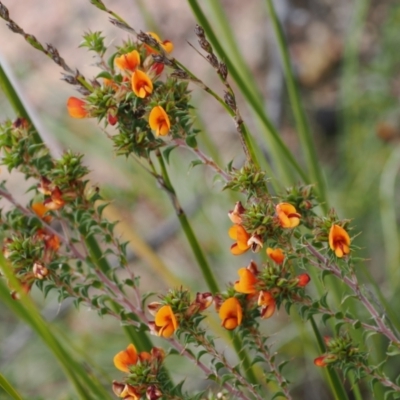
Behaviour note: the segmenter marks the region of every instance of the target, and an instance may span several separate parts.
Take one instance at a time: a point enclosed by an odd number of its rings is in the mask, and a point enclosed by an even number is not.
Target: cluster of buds
[[[321,367],[325,367],[329,365],[335,364],[339,366],[343,365],[363,363],[364,359],[365,361],[366,354],[362,352],[356,347],[353,346],[350,336],[346,334],[341,334],[338,338],[324,337],[324,340],[326,348],[326,353],[318,357],[314,361],[314,365]]]
[[[147,307],[149,311],[155,318],[155,320],[149,323],[150,330],[153,334],[167,338],[171,337],[180,326],[186,327],[185,326],[194,322],[194,318],[211,305],[213,301],[213,297],[211,293],[207,292],[203,293],[197,293],[195,298],[192,302],[188,291],[182,289],[172,290],[163,298],[163,302],[155,302],[149,303]]]
[[[128,374],[124,382],[120,382],[114,381],[112,386],[115,394],[120,398],[127,400],[136,400],[141,399],[144,395],[149,400],[157,400],[163,396],[159,383],[159,374],[165,355],[163,350],[156,347],[152,348],[150,352],[138,352],[132,343],[126,349],[116,354],[114,358],[114,364],[117,369]]]

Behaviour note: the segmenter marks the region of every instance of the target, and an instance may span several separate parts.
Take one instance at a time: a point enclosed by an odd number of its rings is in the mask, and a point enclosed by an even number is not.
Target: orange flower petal
[[[89,116],[89,114],[85,107],[86,107],[86,102],[81,99],[74,97],[70,97],[67,102],[67,107],[69,115],[74,118],[85,118]]]
[[[345,229],[338,225],[333,224],[331,227],[329,235],[329,244],[330,248],[334,251],[336,256],[340,258],[350,253],[350,249],[349,246],[351,241],[349,236]]]
[[[144,98],[151,94],[153,90],[153,84],[151,80],[148,75],[144,72],[140,70],[136,70],[132,75],[131,81],[132,89],[136,96],[140,98]]]
[[[284,260],[285,256],[281,249],[279,248],[275,248],[275,249],[268,247],[266,251],[267,255],[275,262],[278,264],[282,264]]]
[[[222,321],[222,326],[228,330],[232,330],[241,324],[243,315],[242,308],[237,298],[231,297],[224,301],[219,310],[219,315]]]
[[[50,211],[49,210],[45,205],[46,204],[39,202],[35,202],[37,203],[33,203],[31,207],[34,212],[39,218],[43,219],[47,223],[51,221],[52,217],[53,216],[49,215],[45,216],[46,212]]]
[[[116,354],[113,360],[116,368],[124,372],[128,372],[130,371],[129,367],[136,364],[138,360],[138,355],[135,346],[131,343],[127,348],[127,349]]]
[[[246,268],[242,268],[238,270],[239,277],[240,277],[239,281],[235,282],[234,287],[235,290],[240,293],[248,294],[252,294],[256,292],[255,285],[257,284],[257,280],[256,276],[248,269]]]
[[[115,58],[114,62],[117,67],[122,70],[127,70],[134,71],[140,64],[140,55],[137,50],[134,50],[129,53],[125,54],[123,54],[120,56]]]
[[[152,130],[156,131],[156,136],[163,136],[167,135],[170,129],[170,121],[168,116],[163,107],[159,106],[155,106],[151,111],[149,117],[149,124]]]
[[[260,291],[258,301],[258,305],[261,306],[260,314],[262,319],[267,319],[271,317],[274,313],[276,308],[276,303],[275,299],[271,293],[269,292]]]
[[[293,228],[299,225],[301,214],[297,213],[296,209],[292,204],[283,202],[276,205],[276,210],[278,218],[280,225],[284,228]]]
[[[155,317],[155,325],[159,328],[158,335],[166,338],[170,337],[174,333],[178,326],[178,323],[170,305],[165,305],[159,309]]]

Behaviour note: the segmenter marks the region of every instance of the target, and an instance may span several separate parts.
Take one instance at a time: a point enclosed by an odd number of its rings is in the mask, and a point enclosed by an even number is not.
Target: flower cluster
[[[105,119],[106,124],[115,125],[118,131],[116,135],[111,136],[118,154],[128,155],[132,153],[142,157],[147,157],[150,151],[166,145],[170,139],[178,138],[185,139],[191,137],[190,143],[195,144],[194,136],[198,132],[192,128],[192,119],[190,115],[188,83],[177,79],[179,68],[168,56],[174,47],[171,41],[167,40],[163,41],[153,32],[143,33],[138,34],[137,42],[128,41],[111,55],[107,64],[102,58],[105,50],[98,56],[102,59],[97,65],[102,69],[90,88],[85,91],[85,98],[70,97],[67,102],[68,114],[74,118],[85,118],[94,117],[100,120]],[[164,80],[160,78],[166,64],[174,72]],[[85,36],[84,45],[95,51],[91,44],[94,33]],[[161,140],[161,137],[169,136],[169,139]]]
[[[126,349],[116,354],[114,358],[114,364],[117,369],[128,374],[124,382],[113,381],[113,391],[118,397],[127,400],[138,400],[145,396],[149,400],[157,400],[163,396],[162,388],[160,388],[160,371],[165,355],[163,350],[156,347],[152,348],[150,352],[142,352],[138,353],[134,345],[130,344]]]
[[[197,293],[195,298],[192,302],[188,291],[182,289],[172,290],[163,298],[163,302],[155,302],[149,303],[147,307],[150,313],[155,316],[155,320],[149,323],[150,331],[156,335],[168,338],[172,336],[178,328],[180,326],[186,327],[194,322],[194,319],[199,316],[201,312],[208,308],[212,304],[213,298],[210,292],[201,293]]]

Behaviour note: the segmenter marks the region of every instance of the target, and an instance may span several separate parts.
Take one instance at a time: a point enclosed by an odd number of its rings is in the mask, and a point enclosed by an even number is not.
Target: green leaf
[[[326,327],[326,324],[327,320],[331,318],[332,316],[328,314],[324,314],[322,317],[322,321]]]
[[[388,349],[386,353],[389,356],[395,356],[400,355],[400,351],[399,347],[396,346],[392,344],[388,347]]]
[[[196,148],[198,147],[196,137],[194,136],[187,136],[185,142],[186,140],[186,144],[190,147],[192,148]]]
[[[113,79],[112,75],[108,72],[107,71],[103,71],[99,73],[96,77],[97,78],[105,78],[111,80]]]
[[[170,154],[172,151],[173,150],[178,147],[177,145],[173,145],[168,147],[162,152],[166,162],[169,164],[169,160]]]

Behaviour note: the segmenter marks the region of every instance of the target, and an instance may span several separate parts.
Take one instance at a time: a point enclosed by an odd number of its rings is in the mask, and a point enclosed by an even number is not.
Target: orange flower
[[[231,239],[236,240],[236,244],[235,242],[231,247],[231,253],[235,255],[239,255],[244,253],[249,250],[251,246],[248,243],[248,242],[250,238],[250,234],[244,229],[242,225],[236,224],[230,228],[228,233],[231,238]]]
[[[299,225],[301,216],[298,212],[297,214],[296,208],[292,205],[288,203],[283,202],[276,205],[276,211],[279,222],[282,228],[293,228]]]
[[[170,305],[165,305],[159,309],[155,317],[155,324],[158,329],[158,335],[163,337],[168,338],[173,335],[178,326],[178,323]]]
[[[285,257],[284,254],[280,248],[271,249],[269,246],[266,251],[267,255],[276,263],[278,264],[282,264],[284,260]]]
[[[141,392],[134,387],[128,384],[116,382],[114,380],[112,388],[114,393],[114,394],[120,398],[122,398],[125,400],[139,400],[143,397],[142,396]]]
[[[156,136],[163,136],[167,135],[170,129],[170,121],[168,116],[163,107],[159,106],[155,106],[151,111],[149,117],[149,124],[152,130],[156,131]]]
[[[47,223],[48,223],[51,221],[52,217],[51,215],[43,216],[50,210],[44,205],[46,204],[39,202],[35,202],[37,203],[33,203],[31,207],[35,214],[40,218]]]
[[[234,287],[235,290],[240,293],[249,294],[253,294],[257,292],[256,288],[255,287],[258,281],[256,275],[248,268],[242,268],[237,271],[239,272],[238,273],[240,278],[239,280],[235,282]]]
[[[262,319],[267,319],[271,317],[274,313],[276,308],[276,302],[272,294],[269,292],[260,291],[258,300],[258,304],[261,308],[260,311],[260,315]]]
[[[297,276],[298,283],[297,284],[298,287],[304,287],[309,283],[311,279],[309,275],[306,273],[304,273]]]
[[[151,359],[150,353],[146,352],[142,352],[138,353],[134,345],[130,344],[127,349],[116,354],[113,360],[116,368],[124,372],[130,372],[130,366],[135,365],[139,362],[147,361]]]
[[[140,65],[140,56],[137,50],[134,50],[129,53],[123,54],[120,56],[115,58],[114,62],[117,67],[122,70],[126,70],[133,71]]]
[[[329,244],[331,249],[335,252],[336,256],[340,258],[350,253],[350,247],[349,249],[350,242],[350,238],[347,232],[340,226],[335,224],[331,226],[329,237]]]
[[[126,350],[120,352],[115,355],[113,360],[116,368],[124,372],[130,372],[130,368],[128,368],[132,365],[136,365],[137,362],[139,358],[138,355],[137,351],[134,345],[130,343],[126,349]]]
[[[67,102],[67,107],[69,115],[74,118],[84,118],[89,117],[89,113],[86,108],[86,102],[81,99],[74,97],[70,97]]]
[[[165,52],[170,53],[173,51],[174,47],[173,43],[171,41],[167,40],[166,40],[162,42],[158,35],[153,32],[147,32],[147,34],[154,38],[157,42],[159,42],[161,46],[164,50]],[[145,45],[146,49],[149,54],[151,53],[155,53],[157,52],[150,47],[151,46]]]
[[[138,70],[136,70],[132,75],[131,81],[132,89],[136,96],[141,97],[139,98],[144,98],[151,94],[153,90],[153,84],[151,80],[145,72]]]
[[[242,308],[237,298],[231,297],[224,301],[219,310],[219,316],[222,320],[221,324],[225,329],[232,330],[241,324],[243,315]]]

